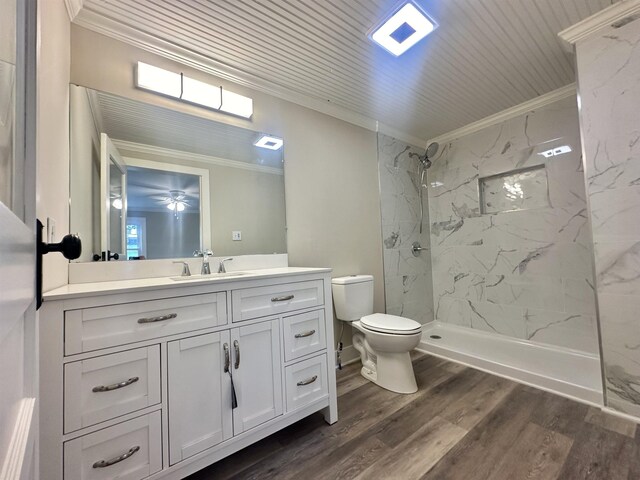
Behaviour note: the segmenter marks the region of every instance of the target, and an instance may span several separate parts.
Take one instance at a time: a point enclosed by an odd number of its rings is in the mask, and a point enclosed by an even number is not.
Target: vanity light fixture
[[[253,113],[253,99],[229,91],[219,86],[212,85],[193,79],[182,74],[168,71],[139,61],[136,67],[136,87],[171,97],[201,106],[249,119]]]
[[[539,155],[546,157],[544,158],[548,158],[571,152],[572,150],[570,146],[569,145],[565,145],[563,146],[562,146],[547,150],[539,153]]]
[[[276,150],[280,149],[283,145],[283,139],[276,137],[268,135],[264,135],[253,145],[255,146],[272,150]]]
[[[375,27],[369,37],[379,45],[395,56],[399,56],[434,30],[439,25],[413,1],[408,1],[403,4],[379,24]]]

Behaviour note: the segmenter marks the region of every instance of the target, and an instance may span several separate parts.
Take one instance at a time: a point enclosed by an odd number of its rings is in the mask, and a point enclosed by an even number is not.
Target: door
[[[231,336],[233,357],[233,378],[236,391],[238,407],[233,412],[234,436],[239,434],[278,416],[283,413],[281,359],[279,325],[278,319],[232,329]]]
[[[127,172],[125,163],[117,148],[105,133],[101,133],[101,172],[100,176],[101,186],[101,199],[102,203],[101,214],[101,248],[105,255],[105,260],[118,259],[120,255],[126,260],[126,217],[127,205],[126,178]],[[118,254],[118,257],[112,257],[113,254]]]
[[[231,384],[229,375],[224,371],[229,359],[229,331],[225,331],[168,342],[168,376],[169,460],[172,465],[232,437],[233,433],[232,422]]]
[[[35,295],[35,229],[36,111],[37,21],[35,0],[0,0],[0,478],[10,480],[31,478],[36,475],[34,444],[37,434],[37,345]]]

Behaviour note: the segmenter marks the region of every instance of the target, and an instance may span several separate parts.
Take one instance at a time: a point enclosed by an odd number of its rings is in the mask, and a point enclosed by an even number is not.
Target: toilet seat
[[[360,320],[361,325],[366,329],[374,332],[401,335],[412,335],[421,332],[422,326],[416,321],[403,317],[392,315],[376,313],[371,315],[365,316]]]

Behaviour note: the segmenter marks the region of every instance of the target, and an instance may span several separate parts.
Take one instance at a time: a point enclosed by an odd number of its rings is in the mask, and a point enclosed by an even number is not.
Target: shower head
[[[439,144],[436,142],[432,142],[427,148],[425,155],[428,159],[433,158],[437,153],[439,148]]]
[[[432,142],[427,148],[423,156],[418,157],[420,162],[422,166],[426,169],[430,168],[432,164],[431,158],[436,155],[440,145],[436,142]]]

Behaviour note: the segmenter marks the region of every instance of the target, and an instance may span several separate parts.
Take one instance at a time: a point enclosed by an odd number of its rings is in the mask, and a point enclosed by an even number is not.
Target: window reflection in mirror
[[[265,134],[205,118],[212,112],[203,111],[202,117],[77,86],[70,85],[71,163],[70,211],[71,231],[79,233],[86,248],[78,261],[91,261],[92,256],[107,249],[119,253],[120,260],[135,260],[191,257],[194,250],[212,249],[216,256],[286,253],[286,239],[283,149],[271,150],[254,145]],[[109,157],[126,169],[119,182],[116,174],[106,188],[104,163]],[[234,240],[231,233],[241,231],[241,241]]]

